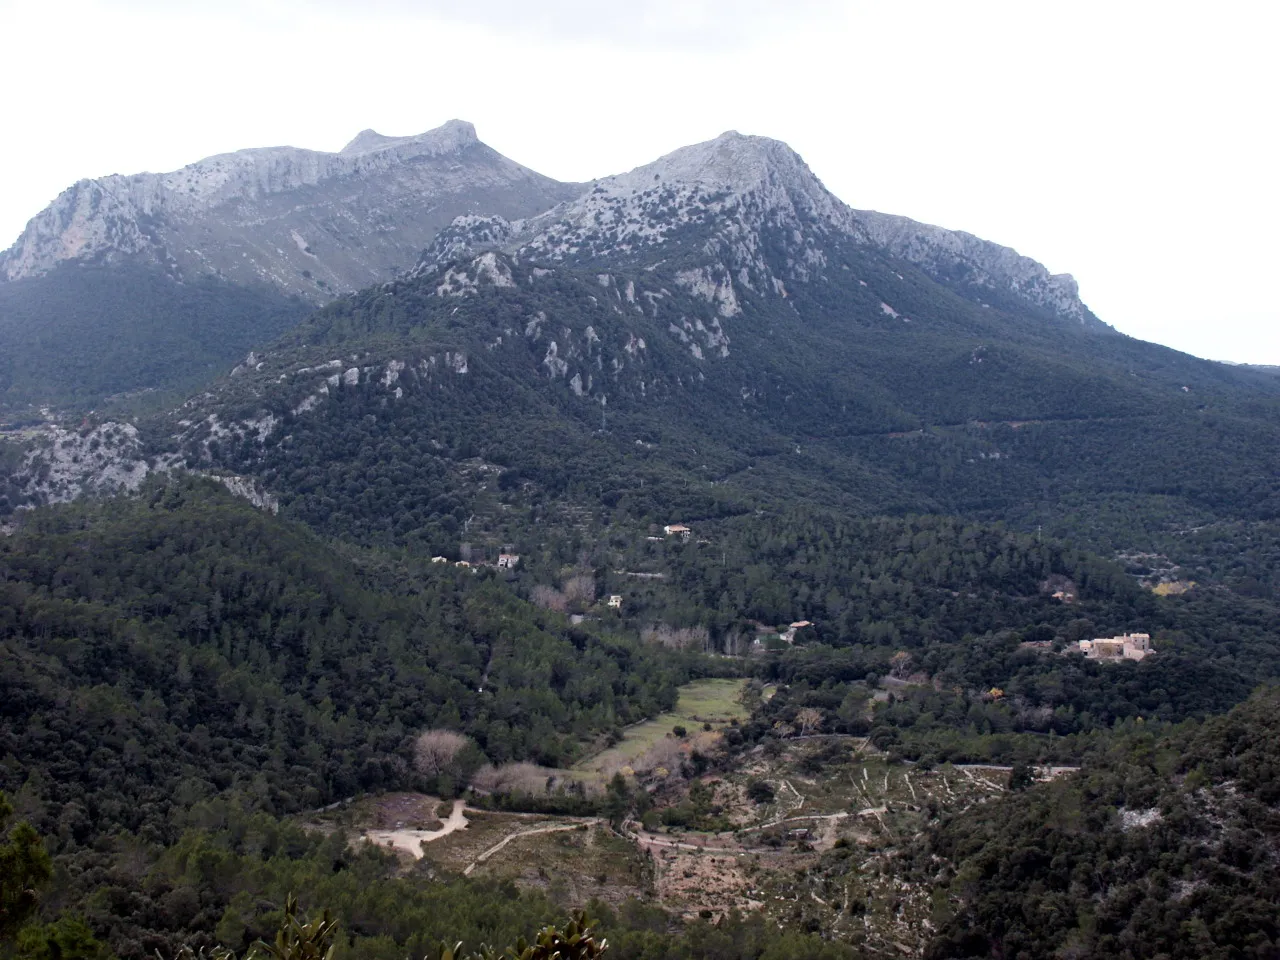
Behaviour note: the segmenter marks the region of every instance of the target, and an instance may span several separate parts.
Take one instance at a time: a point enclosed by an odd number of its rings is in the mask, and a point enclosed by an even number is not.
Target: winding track
[[[363,835],[369,840],[380,845],[396,847],[408,853],[416,859],[420,859],[423,855],[422,844],[440,839],[466,827],[469,821],[465,817],[465,802],[461,800],[454,801],[452,812],[440,830],[414,830],[410,829],[390,830],[369,830]]]
[[[525,829],[509,834],[496,844],[483,852],[469,865],[463,871],[463,876],[470,876],[474,869],[500,851],[511,842],[521,837],[558,832],[576,830],[587,824],[601,822],[597,819],[585,819],[578,822]]]

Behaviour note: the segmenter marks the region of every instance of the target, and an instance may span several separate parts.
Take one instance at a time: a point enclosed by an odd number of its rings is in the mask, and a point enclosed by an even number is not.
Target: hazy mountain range
[[[471,123],[452,121],[418,136],[394,138],[364,130],[337,154],[282,147],[245,150],[211,157],[170,173],[104,177],[76,182],[34,218],[0,262],[0,351],[0,409],[47,403],[92,406],[108,398],[166,389],[175,397],[297,321],[309,306],[422,267],[423,250],[430,261],[482,245],[555,261],[637,257],[667,245],[683,249],[695,215],[713,228],[704,250],[690,259],[677,282],[717,301],[722,315],[732,315],[742,294],[764,292],[785,298],[790,284],[828,276],[822,245],[881,250],[910,263],[968,299],[1102,328],[1078,296],[1074,282],[1003,246],[902,218],[852,209],[828,192],[794,152],[780,142],[732,133],[675,152],[633,171],[584,184],[560,184],[498,154],[478,140]],[[765,228],[787,248],[786,263],[774,269],[759,241]]]
[[[366,132],[332,156],[283,148],[213,157],[176,174],[120,179],[111,213],[74,199],[100,188],[80,183],[32,224],[4,262],[19,278],[0,286],[1,330],[29,339],[7,354],[10,399],[91,405],[107,395],[160,391],[136,427],[31,453],[14,497],[63,497],[181,465],[255,475],[287,510],[301,492],[288,477],[303,425],[321,437],[361,405],[375,403],[397,446],[417,444],[432,422],[435,466],[468,491],[455,460],[465,450],[516,469],[554,497],[568,494],[571,474],[633,459],[638,444],[700,512],[738,496],[772,498],[779,483],[858,513],[909,508],[1044,521],[1055,516],[1055,499],[1083,489],[1091,499],[1172,497],[1184,511],[1258,512],[1277,496],[1271,435],[1280,383],[1262,371],[1211,363],[1117,334],[1084,306],[1071,279],[977,237],[851,208],[832,195],[785,143],[730,132],[626,173],[579,185],[556,184],[502,158],[476,140],[469,124],[454,122],[420,137],[393,139]],[[303,269],[332,279],[312,293],[378,280],[297,322],[310,307],[285,295],[305,289]],[[235,222],[235,238],[203,245],[177,240]],[[662,485],[621,474],[610,482],[621,491],[632,481],[656,498]],[[41,307],[70,300],[81,309],[41,316]],[[360,456],[346,463],[354,481],[372,466]],[[336,221],[359,220],[362,234],[334,229]],[[769,451],[768,464],[749,465],[749,450]],[[202,313],[178,302],[199,290]],[[685,452],[701,451],[692,476]],[[329,496],[325,525],[338,522]]]

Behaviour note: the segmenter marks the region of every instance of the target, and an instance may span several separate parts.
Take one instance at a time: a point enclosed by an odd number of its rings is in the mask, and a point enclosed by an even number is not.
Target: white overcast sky
[[[788,141],[836,194],[849,203],[976,233],[1077,277],[1085,303],[1121,331],[1214,359],[1280,364],[1280,309],[1275,288],[1280,248],[1280,108],[1280,5],[1273,2],[954,2],[790,0],[312,0],[0,0],[0,75],[5,93],[0,161],[0,248],[64,187],[85,176],[173,169],[212,153],[279,143],[334,151],[364,127],[390,135],[416,134],[456,116],[474,122],[482,139],[509,157],[561,180],[583,180],[625,170],[731,128]]]

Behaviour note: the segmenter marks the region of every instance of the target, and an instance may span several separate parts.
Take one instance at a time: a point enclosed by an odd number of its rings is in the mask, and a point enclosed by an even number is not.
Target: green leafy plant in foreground
[[[468,953],[461,941],[451,946],[442,941],[424,960],[598,960],[607,950],[607,941],[594,937],[594,921],[579,910],[561,930],[549,925],[540,930],[531,944],[522,937],[514,944],[500,951],[486,945]],[[334,942],[339,924],[327,908],[318,920],[304,922],[298,917],[298,900],[292,893],[286,900],[283,920],[273,941],[259,940],[245,955],[244,960],[332,960],[336,949]],[[221,946],[209,952],[192,950],[189,946],[179,951],[175,960],[235,960],[234,952]]]

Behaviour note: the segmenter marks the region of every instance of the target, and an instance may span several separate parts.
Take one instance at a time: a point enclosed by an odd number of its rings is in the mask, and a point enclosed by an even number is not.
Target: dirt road
[[[587,819],[569,824],[562,824],[531,828],[517,831],[505,837],[499,842],[482,853],[469,865],[463,871],[464,876],[470,876],[476,867],[496,854],[513,841],[521,837],[558,832],[576,830],[585,825],[594,823],[599,821]]]
[[[423,856],[422,844],[440,839],[466,827],[469,823],[465,816],[465,803],[461,799],[454,802],[452,812],[439,830],[415,830],[411,829],[389,830],[369,830],[363,835],[369,840],[381,846],[389,846],[405,851],[417,860]]]

